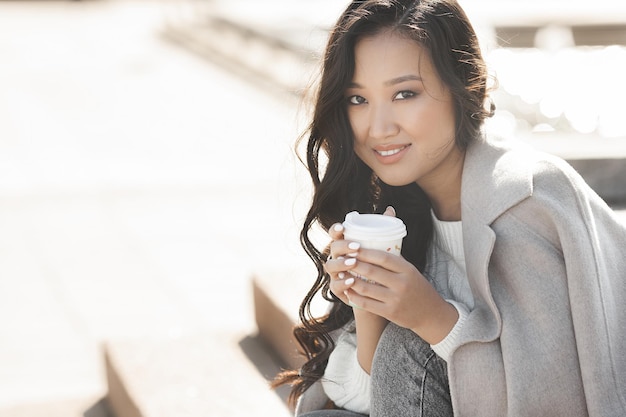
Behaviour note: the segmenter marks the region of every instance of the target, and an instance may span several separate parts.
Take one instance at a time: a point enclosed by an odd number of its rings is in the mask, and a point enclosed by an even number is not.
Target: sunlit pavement
[[[297,132],[297,104],[286,96],[272,96],[161,39],[162,22],[172,18],[172,4],[147,1],[39,2],[0,2],[0,298],[0,415],[28,415],[29,404],[44,404],[45,415],[54,415],[54,405],[74,401],[77,416],[106,393],[100,345],[105,340],[153,336],[174,337],[200,331],[244,337],[255,332],[249,281],[251,271],[263,263],[298,258],[297,225],[306,194],[297,184],[291,147]]]

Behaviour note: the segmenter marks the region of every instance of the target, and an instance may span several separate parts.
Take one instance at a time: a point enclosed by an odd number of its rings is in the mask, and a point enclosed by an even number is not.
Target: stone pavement
[[[263,43],[242,43],[239,37],[196,36],[171,30],[208,11],[221,18],[222,28],[231,16],[237,16],[240,28],[256,20],[279,32],[279,21],[311,49],[304,55],[311,56],[322,38],[323,28],[341,5],[324,0],[325,6],[297,1],[301,17],[276,14],[244,16],[239,2],[73,1],[0,1],[0,219],[0,417],[106,416],[109,412],[101,400],[108,392],[107,377],[126,377],[130,382],[116,385],[127,416],[153,416],[176,409],[182,414],[226,417],[251,413],[277,416],[288,412],[277,396],[266,388],[264,379],[277,369],[257,337],[250,279],[255,272],[308,263],[297,244],[298,224],[305,208],[308,186],[291,150],[302,125],[299,100],[274,88],[285,77],[262,74],[213,51],[218,48],[261,61],[274,59],[272,68],[299,86],[311,73],[279,45],[268,56]],[[301,288],[284,277],[279,282],[286,297]],[[213,59],[206,61],[164,40],[174,40]],[[256,46],[256,54],[242,54],[241,45]],[[192,33],[198,34],[207,28],[198,24]],[[123,404],[124,394],[136,403]]]

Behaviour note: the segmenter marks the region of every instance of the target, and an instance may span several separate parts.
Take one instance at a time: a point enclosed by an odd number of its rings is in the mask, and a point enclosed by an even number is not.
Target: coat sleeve
[[[567,284],[569,292],[572,318],[588,410],[590,416],[626,416],[626,225],[620,221],[614,212],[565,161],[556,159],[541,162],[540,173],[534,177],[536,190],[549,189],[553,203],[552,214],[558,233],[567,272]]]

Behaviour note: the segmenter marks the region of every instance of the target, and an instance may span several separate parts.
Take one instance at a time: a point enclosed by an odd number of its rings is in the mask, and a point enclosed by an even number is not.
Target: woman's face
[[[354,152],[387,184],[397,186],[416,182],[429,194],[445,183],[460,181],[463,154],[455,144],[455,119],[453,101],[450,93],[437,74],[427,52],[416,42],[388,31],[358,41],[355,48],[355,75],[346,93],[349,119],[355,137]]]

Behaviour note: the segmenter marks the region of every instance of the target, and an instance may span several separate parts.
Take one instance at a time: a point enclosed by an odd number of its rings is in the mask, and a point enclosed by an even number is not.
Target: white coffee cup
[[[379,214],[361,214],[356,211],[346,214],[343,224],[345,240],[359,242],[363,248],[380,250],[400,256],[403,238],[407,235],[406,227],[402,220],[396,217]]]

